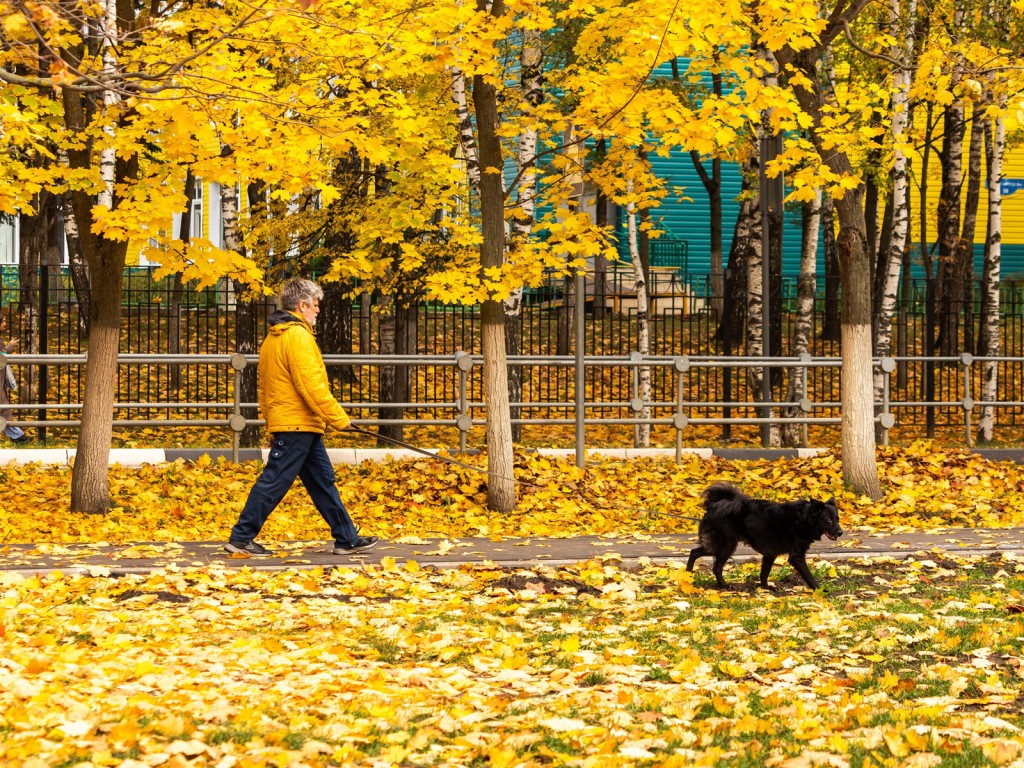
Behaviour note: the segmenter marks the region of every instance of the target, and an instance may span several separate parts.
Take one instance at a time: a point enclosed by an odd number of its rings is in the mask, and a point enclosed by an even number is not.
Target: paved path
[[[307,569],[326,567],[351,567],[393,558],[401,563],[411,559],[423,565],[443,567],[490,563],[503,567],[526,567],[575,563],[598,557],[619,559],[625,566],[636,565],[643,557],[657,563],[684,560],[695,541],[692,534],[619,537],[533,538],[493,540],[486,538],[446,539],[405,537],[396,541],[383,541],[373,549],[355,555],[333,556],[326,542],[263,542],[277,551],[277,558],[241,558],[224,553],[221,542],[109,544],[0,544],[0,571],[41,574],[54,571],[105,574],[145,573],[168,567],[184,568],[214,565],[231,568],[247,567],[262,570]],[[916,552],[944,552],[975,555],[1014,551],[1024,557],[1024,528],[998,530],[948,528],[930,532],[886,533],[847,532],[837,543],[825,540],[812,546],[809,559],[844,559],[856,557],[903,557]],[[740,560],[755,557],[752,551],[742,546],[735,557]]]

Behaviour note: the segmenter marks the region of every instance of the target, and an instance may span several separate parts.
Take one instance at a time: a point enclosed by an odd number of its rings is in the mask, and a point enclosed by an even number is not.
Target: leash
[[[430,458],[435,459],[472,471],[491,475],[487,469],[471,465],[437,453],[433,453],[403,441],[356,427],[350,424],[346,429],[394,444]],[[668,516],[700,523],[701,518],[658,510],[603,503],[584,496],[584,500],[598,508],[640,512],[658,516]],[[545,490],[544,486],[510,477],[495,475],[496,479],[507,480],[517,485],[540,490]]]

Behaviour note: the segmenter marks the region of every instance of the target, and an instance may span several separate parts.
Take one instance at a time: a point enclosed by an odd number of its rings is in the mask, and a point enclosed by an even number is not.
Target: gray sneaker
[[[369,549],[375,546],[378,542],[379,538],[375,536],[358,536],[353,544],[343,544],[335,543],[333,554],[341,555],[354,553]]]
[[[249,541],[231,540],[223,546],[227,552],[237,554],[245,554],[251,557],[261,558],[274,556],[273,552],[255,541]]]

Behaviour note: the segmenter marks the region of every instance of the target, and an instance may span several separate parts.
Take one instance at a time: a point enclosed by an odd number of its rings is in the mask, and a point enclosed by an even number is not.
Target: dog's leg
[[[768,583],[768,577],[775,560],[775,555],[763,555],[760,573],[760,581],[761,587],[767,590],[772,590],[773,588]]]
[[[692,572],[696,560],[708,554],[708,552],[704,547],[699,545],[690,551],[686,570]]]
[[[715,576],[718,588],[726,589],[728,586],[724,579],[722,574],[724,566],[734,552],[737,544],[733,541],[732,544],[714,554],[714,563],[712,569]]]
[[[789,561],[792,566],[799,574],[808,586],[814,591],[819,587],[818,583],[810,571],[806,562],[804,553],[794,553],[789,555]]]

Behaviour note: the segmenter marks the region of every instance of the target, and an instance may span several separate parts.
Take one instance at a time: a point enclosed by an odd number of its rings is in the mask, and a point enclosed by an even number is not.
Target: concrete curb
[[[110,453],[110,465],[137,466],[166,463],[178,460],[193,462],[206,455],[215,460],[222,457],[231,460],[231,449],[112,449]],[[714,457],[736,461],[777,460],[803,458],[810,458],[824,452],[823,448],[768,449],[748,448],[697,448],[687,447],[682,449],[682,454],[706,460]],[[75,449],[0,448],[0,467],[12,463],[19,465],[38,464],[46,466],[68,466],[72,464],[76,453]],[[403,460],[424,458],[423,454],[405,448],[329,448],[328,454],[333,464],[359,464],[365,461]],[[675,448],[592,448],[587,451],[587,458],[621,460],[644,458],[675,458]],[[993,461],[1011,461],[1019,464],[1024,463],[1024,448],[1018,449],[971,449],[971,452]],[[538,454],[555,458],[570,459],[575,457],[575,449],[541,448],[535,449]],[[268,449],[241,449],[238,456],[241,461],[267,460]],[[431,454],[453,449],[423,448]]]

